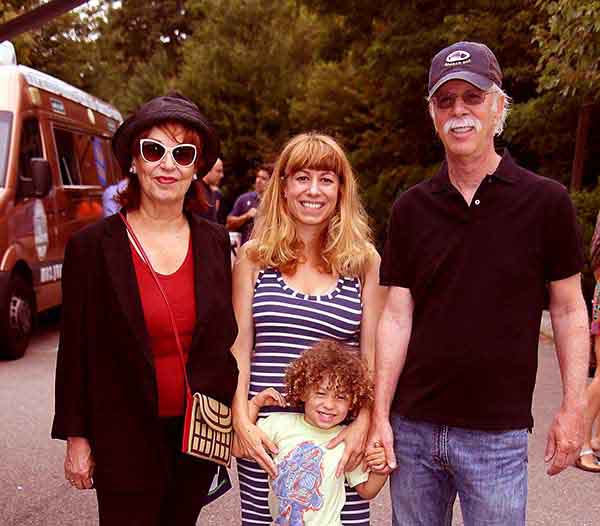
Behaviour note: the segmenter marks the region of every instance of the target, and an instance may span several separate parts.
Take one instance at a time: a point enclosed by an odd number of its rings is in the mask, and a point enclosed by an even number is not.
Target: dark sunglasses
[[[155,140],[151,139],[140,139],[140,153],[143,160],[150,163],[162,161],[166,154],[170,153],[173,160],[176,164],[182,167],[189,167],[194,163],[197,153],[196,146],[192,144],[182,144],[172,147],[167,147]]]
[[[477,106],[482,104],[489,92],[476,90],[467,90],[461,95],[451,93],[435,96],[434,94],[433,98],[437,107],[444,110],[452,108],[459,97],[467,106]]]

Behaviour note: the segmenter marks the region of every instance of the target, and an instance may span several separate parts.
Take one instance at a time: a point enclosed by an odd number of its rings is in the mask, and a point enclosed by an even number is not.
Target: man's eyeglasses
[[[433,98],[437,107],[440,109],[445,110],[452,108],[459,98],[468,106],[477,106],[482,104],[489,92],[477,90],[467,90],[461,95],[451,93],[448,93],[440,95],[434,95]]]
[[[151,139],[140,139],[140,153],[143,160],[150,163],[161,162],[168,152],[175,163],[181,167],[189,167],[194,163],[197,153],[196,146],[192,144],[182,144],[172,147],[167,147],[155,140]]]

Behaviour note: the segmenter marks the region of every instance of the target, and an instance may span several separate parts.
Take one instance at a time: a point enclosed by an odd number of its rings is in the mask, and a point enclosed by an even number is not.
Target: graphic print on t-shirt
[[[314,511],[319,510],[324,502],[320,490],[322,479],[322,468],[323,450],[312,442],[307,441],[301,443],[290,452],[278,465],[278,476],[273,482],[273,489],[279,504],[278,512],[274,524],[278,526],[304,526],[304,513],[309,510]]]

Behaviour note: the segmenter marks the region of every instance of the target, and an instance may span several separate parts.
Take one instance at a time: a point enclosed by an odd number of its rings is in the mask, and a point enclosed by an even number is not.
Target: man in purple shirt
[[[265,190],[272,173],[273,166],[265,164],[258,167],[255,177],[255,191],[248,192],[241,195],[236,200],[232,209],[227,218],[226,226],[228,230],[240,232],[242,237],[241,244],[244,244],[250,237],[254,223],[254,220],[261,197]]]

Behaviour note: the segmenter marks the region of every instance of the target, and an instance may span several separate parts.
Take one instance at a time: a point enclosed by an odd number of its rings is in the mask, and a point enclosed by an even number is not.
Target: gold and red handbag
[[[231,450],[233,433],[231,409],[224,404],[206,395],[196,392],[191,398],[187,400],[182,449],[186,453],[229,467],[231,462]]]

